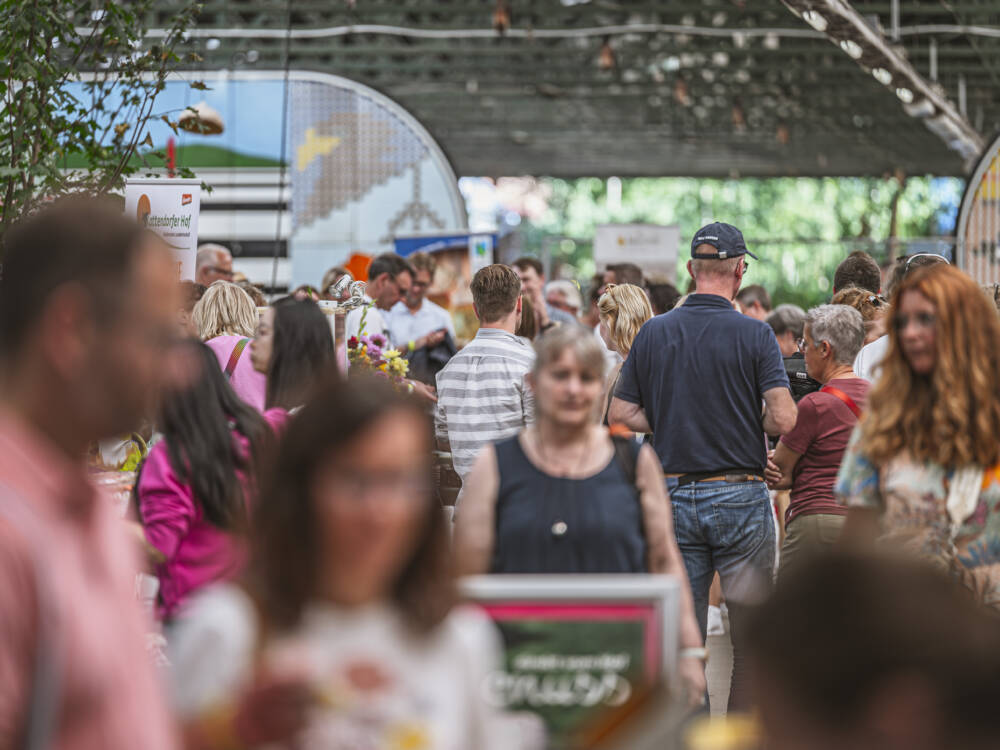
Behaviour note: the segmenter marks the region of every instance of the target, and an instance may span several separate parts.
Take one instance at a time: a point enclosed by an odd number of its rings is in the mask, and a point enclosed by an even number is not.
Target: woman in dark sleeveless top
[[[456,514],[455,551],[460,573],[669,573],[682,581],[680,641],[683,648],[700,648],[701,640],[683,562],[673,534],[672,515],[660,464],[651,448],[625,440],[616,443],[596,420],[604,386],[604,355],[598,339],[581,326],[561,326],[535,341],[536,361],[527,381],[535,396],[536,423],[515,437],[484,449],[467,478]],[[703,665],[691,659],[681,659],[680,672],[693,697],[699,701],[705,687]]]
[[[640,573],[649,571],[639,495],[624,463],[636,464],[639,445],[633,441],[622,440],[625,451],[632,455],[622,458],[614,452],[603,468],[588,476],[580,478],[549,475],[532,463],[521,446],[521,438],[516,436],[495,445],[496,462],[502,468],[496,507],[496,542],[490,567],[490,573]]]

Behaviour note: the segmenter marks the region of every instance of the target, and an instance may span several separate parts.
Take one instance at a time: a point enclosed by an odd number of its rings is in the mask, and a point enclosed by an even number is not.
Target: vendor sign
[[[678,225],[630,224],[607,224],[597,226],[595,230],[594,243],[594,261],[599,269],[611,264],[625,262],[635,263],[645,271],[660,271],[672,279],[676,277],[680,231]]]
[[[125,193],[125,213],[160,235],[173,251],[176,259],[179,280],[194,280],[198,239],[198,220],[200,208],[200,181],[196,179],[131,179],[126,182]]]

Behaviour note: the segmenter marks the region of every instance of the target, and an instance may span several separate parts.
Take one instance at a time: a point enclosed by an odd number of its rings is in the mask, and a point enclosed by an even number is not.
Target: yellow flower
[[[388,747],[394,750],[423,750],[430,747],[430,738],[429,733],[425,727],[416,723],[407,724],[403,723],[390,728],[388,734]]]
[[[404,359],[398,358],[393,360],[389,363],[393,373],[398,376],[402,377],[406,375],[408,371],[408,362]]]
[[[383,357],[387,360],[393,360],[397,359],[401,356],[399,351],[394,349],[390,349],[383,352]]]

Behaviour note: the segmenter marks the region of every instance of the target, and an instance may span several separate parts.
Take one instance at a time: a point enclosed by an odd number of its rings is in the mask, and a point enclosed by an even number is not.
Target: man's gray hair
[[[572,281],[560,279],[561,280],[554,280],[546,284],[544,289],[546,297],[551,292],[555,291],[561,293],[565,298],[566,304],[578,310],[582,308],[582,297],[579,290]]]
[[[196,268],[200,268],[206,266],[215,265],[216,261],[220,254],[231,257],[231,253],[229,249],[222,245],[214,243],[203,243],[197,248],[196,263]]]
[[[776,336],[780,336],[789,330],[797,340],[803,336],[803,330],[806,319],[806,312],[799,306],[792,304],[783,304],[778,306],[767,316],[766,321],[772,328]]]
[[[826,304],[811,309],[807,314],[806,323],[809,326],[811,337],[816,344],[822,341],[828,342],[833,350],[833,358],[836,363],[844,365],[852,365],[858,353],[864,344],[865,334],[864,322],[860,313],[851,306]]]

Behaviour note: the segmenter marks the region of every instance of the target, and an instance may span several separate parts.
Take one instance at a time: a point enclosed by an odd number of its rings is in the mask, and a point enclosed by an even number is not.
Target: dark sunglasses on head
[[[887,303],[881,296],[877,295],[871,295],[867,297],[867,301],[871,304],[876,307],[881,307]]]

